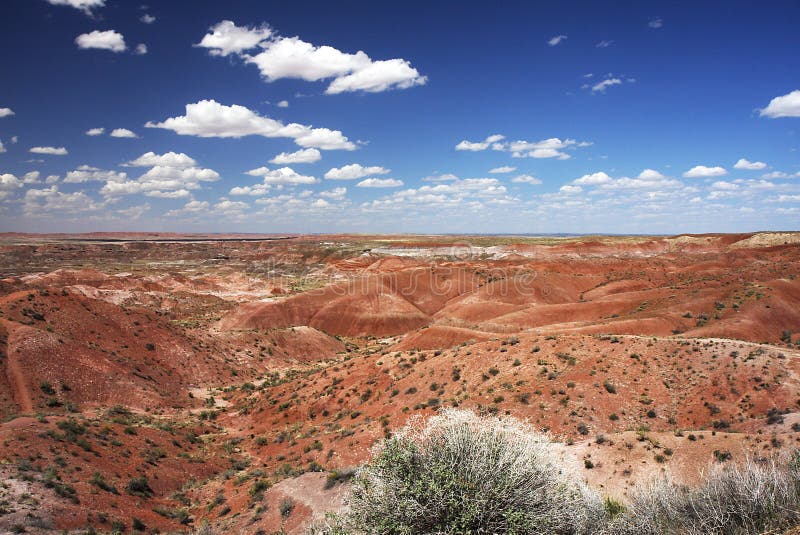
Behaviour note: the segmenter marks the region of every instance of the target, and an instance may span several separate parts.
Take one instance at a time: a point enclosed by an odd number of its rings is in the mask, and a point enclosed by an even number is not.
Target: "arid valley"
[[[310,523],[344,507],[352,470],[370,458],[372,446],[416,416],[428,417],[447,407],[467,408],[480,414],[513,415],[554,437],[564,457],[575,461],[587,483],[602,494],[624,501],[630,488],[664,474],[690,485],[713,464],[771,456],[798,446],[800,432],[800,233],[662,236],[530,237],[501,236],[227,235],[106,234],[0,236],[0,468],[0,529],[39,533],[66,530],[190,532],[206,525],[225,533],[303,533]]]
[[[3,0],[0,4],[0,328],[0,535],[800,535],[800,1],[593,1],[430,2],[201,0]]]

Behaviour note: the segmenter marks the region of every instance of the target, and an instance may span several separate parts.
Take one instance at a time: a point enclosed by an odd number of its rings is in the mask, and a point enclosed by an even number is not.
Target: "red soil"
[[[226,532],[301,532],[310,520],[342,506],[346,484],[324,489],[325,471],[354,466],[369,458],[372,445],[415,414],[431,414],[443,405],[522,417],[564,442],[565,456],[593,461],[584,474],[592,485],[622,498],[632,485],[664,472],[691,484],[716,450],[764,455],[794,446],[800,421],[800,335],[800,243],[787,234],[564,238],[309,236],[251,242],[253,236],[113,235],[78,236],[0,235],[0,386],[0,471],[8,484],[0,493],[15,511],[0,514],[0,530],[30,522],[29,512],[54,529],[109,528],[115,519],[130,525],[134,516],[153,529],[184,532],[206,520]],[[131,478],[147,475],[153,496],[133,496],[125,490]],[[97,487],[96,471],[120,494]],[[466,256],[459,244],[473,243]]]

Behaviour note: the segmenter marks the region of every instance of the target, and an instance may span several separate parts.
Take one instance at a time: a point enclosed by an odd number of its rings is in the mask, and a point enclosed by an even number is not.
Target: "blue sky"
[[[490,3],[420,2],[126,2],[118,0],[6,0],[0,8],[0,69],[0,231],[80,231],[135,230],[188,232],[665,233],[799,229],[800,212],[800,3],[785,1],[766,4],[727,2],[494,2]]]

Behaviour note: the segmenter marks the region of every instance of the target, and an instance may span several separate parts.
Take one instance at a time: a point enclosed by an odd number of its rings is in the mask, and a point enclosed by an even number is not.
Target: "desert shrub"
[[[291,514],[294,509],[294,501],[289,498],[284,498],[279,505],[279,509],[281,516],[285,518],[291,515]]]
[[[800,523],[800,475],[797,456],[791,459],[775,459],[758,463],[749,460],[741,464],[716,465],[703,483],[695,488],[680,486],[665,480],[658,481],[634,493],[625,514],[620,516],[609,529],[610,533],[645,535],[679,534],[698,535],[703,534],[736,535],[770,532],[779,532],[785,528]]]
[[[327,490],[333,488],[336,484],[349,481],[354,477],[356,470],[352,468],[345,468],[343,469],[334,470],[328,473],[324,487]]]
[[[148,477],[144,476],[131,478],[127,486],[127,492],[132,495],[138,496],[144,498],[148,498],[152,496],[153,492],[149,485]]]
[[[249,493],[252,501],[260,501],[263,497],[265,491],[269,489],[271,485],[269,481],[264,479],[257,479],[250,488]]]
[[[333,522],[328,532],[355,534],[378,533],[389,534],[436,533],[446,534],[487,533],[542,533],[565,534],[598,532],[593,525],[605,516],[601,500],[582,482],[574,465],[565,462],[547,437],[531,430],[528,426],[513,418],[480,417],[469,411],[446,409],[423,424],[422,419],[414,419],[394,436],[380,444],[372,461],[359,470],[353,482],[349,511]]]
[[[581,481],[573,463],[565,461],[547,437],[534,432],[514,418],[479,417],[468,411],[446,409],[423,424],[419,417],[376,447],[374,460],[358,470],[352,484],[348,511],[311,527],[307,533],[316,535],[415,534],[537,534],[660,535],[746,535],[760,533],[783,533],[786,528],[800,525],[800,454],[759,461],[715,463],[698,487],[682,486],[661,478],[634,490],[625,504],[609,497],[603,501]]]
[[[105,491],[115,494],[119,494],[118,490],[112,485],[107,482],[105,478],[100,472],[95,472],[89,481],[89,483]]]
[[[65,440],[71,442],[75,442],[78,436],[85,434],[86,430],[86,426],[71,418],[70,419],[57,422],[56,426],[63,431]]]
[[[215,535],[216,533],[210,525],[207,520],[204,519],[203,522],[199,528],[193,532],[193,535]]]
[[[183,525],[190,523],[191,518],[188,512],[184,509],[172,509],[164,507],[160,506],[153,508],[153,513],[154,512],[162,516],[176,521]]]

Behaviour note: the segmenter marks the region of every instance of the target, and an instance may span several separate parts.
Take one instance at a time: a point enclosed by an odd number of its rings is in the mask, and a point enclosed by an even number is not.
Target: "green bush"
[[[716,465],[704,482],[694,488],[678,485],[666,480],[657,481],[634,492],[625,514],[619,516],[607,529],[607,533],[626,535],[664,535],[697,534],[740,535],[768,533],[783,533],[783,529],[800,525],[800,472],[796,453],[792,458],[774,459],[760,462],[748,461],[741,464]]]
[[[411,534],[424,533],[465,534],[594,533],[592,526],[606,516],[602,502],[581,480],[576,468],[563,460],[547,437],[534,432],[524,424],[512,418],[482,418],[469,411],[448,409],[429,419],[425,426],[419,418],[379,445],[374,460],[359,470],[354,480],[350,498],[350,511],[333,521],[328,532],[355,534]]]
[[[140,476],[131,479],[128,484],[126,489],[129,494],[144,498],[148,498],[152,496],[153,492],[149,485],[148,477],[144,476]]]
[[[290,498],[286,498],[281,501],[279,506],[279,510],[282,517],[286,518],[289,517],[294,509],[294,502]]]
[[[309,528],[312,535],[512,534],[687,535],[745,535],[761,533],[783,533],[786,528],[800,526],[800,454],[755,462],[714,464],[705,480],[692,488],[659,479],[632,491],[626,504],[611,498],[601,499],[581,481],[574,464],[565,460],[552,442],[513,418],[479,417],[470,412],[447,408],[424,423],[419,417],[377,446],[373,460],[358,470],[352,482],[348,511]]]

